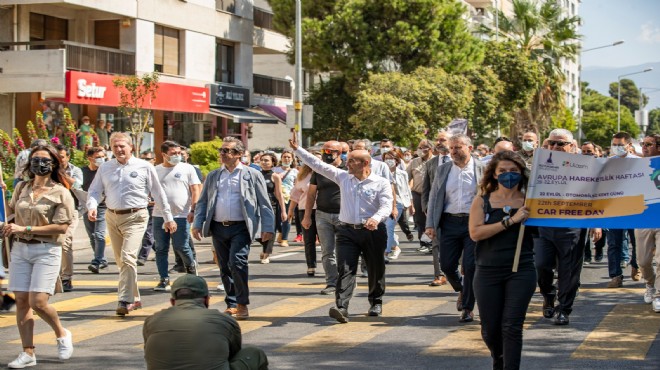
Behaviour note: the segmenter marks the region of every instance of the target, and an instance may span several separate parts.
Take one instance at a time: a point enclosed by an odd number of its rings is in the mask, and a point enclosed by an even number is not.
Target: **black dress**
[[[280,231],[281,227],[281,212],[280,208],[279,203],[275,194],[275,185],[272,179],[274,172],[271,170],[262,170],[261,172],[265,180],[266,184],[267,193],[269,197],[270,201],[275,217],[275,229]],[[263,252],[265,253],[272,254],[274,244],[275,240],[274,234],[268,241],[264,242],[259,239],[258,240],[262,246]]]

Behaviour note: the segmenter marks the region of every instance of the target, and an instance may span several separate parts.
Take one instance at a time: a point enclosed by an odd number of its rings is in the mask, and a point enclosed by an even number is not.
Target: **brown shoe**
[[[288,241],[287,240],[284,240],[280,241],[280,247],[289,247]]]
[[[236,320],[245,320],[249,318],[249,314],[247,305],[238,304],[237,307],[237,311],[235,316],[236,318]]]
[[[446,285],[447,283],[446,277],[444,276],[436,276],[436,278],[428,285],[433,286],[439,286]]]
[[[641,273],[639,269],[634,267],[631,267],[631,279],[634,281],[640,281],[641,277]]]
[[[619,288],[623,286],[622,282],[623,280],[623,275],[619,276],[617,276],[613,278],[612,279],[607,285],[607,288]]]
[[[236,317],[238,310],[236,307],[229,307],[223,312],[226,314],[233,317]]]

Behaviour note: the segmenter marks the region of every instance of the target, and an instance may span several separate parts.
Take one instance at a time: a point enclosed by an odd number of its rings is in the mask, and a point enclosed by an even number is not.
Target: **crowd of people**
[[[660,259],[660,229],[616,230],[540,227],[525,227],[517,272],[511,272],[520,228],[529,215],[524,196],[537,147],[580,155],[607,156],[591,141],[578,146],[570,131],[555,128],[542,143],[534,132],[524,133],[519,150],[508,137],[497,138],[492,149],[483,144],[475,146],[469,136],[442,131],[434,138],[420,140],[415,150],[398,147],[390,139],[381,139],[376,153],[370,140],[326,141],[318,151],[308,151],[299,146],[295,133],[283,153],[268,151],[250,154],[242,141],[232,137],[225,138],[219,151],[220,168],[203,177],[199,169],[187,163],[185,148],[169,140],[161,145],[162,163],[156,166],[154,152],[134,153],[131,137],[117,131],[108,138],[112,159],[103,147],[87,147],[88,165],[80,169],[69,162],[69,149],[40,140],[33,141],[24,161],[18,164],[15,191],[7,207],[15,222],[4,224],[3,235],[12,238],[9,290],[14,291],[17,320],[24,350],[9,366],[16,369],[36,364],[33,341],[33,310],[55,331],[60,359],[68,359],[74,350],[71,333],[63,327],[48,299],[55,291],[73,291],[73,231],[82,217],[94,255],[87,269],[96,274],[109,267],[105,252],[107,231],[119,272],[117,313],[120,317],[142,307],[138,285],[138,267],[144,265],[153,248],[160,280],[154,290],[172,293],[172,308],[144,323],[145,357],[150,368],[163,367],[152,354],[166,345],[168,328],[177,326],[175,318],[222,326],[230,343],[224,361],[241,359],[240,330],[233,320],[246,320],[250,318],[249,261],[250,246],[257,241],[261,247],[259,262],[267,265],[276,245],[287,247],[291,226],[295,225],[295,242],[303,242],[308,277],[316,275],[318,243],[325,284],[319,293],[336,297],[328,315],[342,324],[350,321],[349,307],[358,274],[368,279],[369,316],[382,316],[386,285],[386,265],[404,256],[395,229],[397,224],[410,242],[416,239],[407,222],[412,215],[419,245],[418,253],[432,254],[429,277],[431,287],[449,284],[455,292],[459,323],[473,322],[475,304],[479,308],[483,340],[491,351],[494,369],[519,369],[522,346],[522,327],[530,301],[537,286],[543,298],[543,315],[558,325],[568,325],[584,264],[602,260],[606,242],[610,289],[623,286],[625,266],[631,265],[631,279],[646,281],[644,300],[660,313],[660,271],[654,271],[653,260]],[[225,316],[194,313],[208,306],[207,282],[198,277],[194,240],[210,237],[221,278],[218,289],[225,292]],[[610,147],[611,159],[657,156],[660,149],[660,135],[644,137],[638,154],[628,133],[615,133]],[[268,366],[264,353],[246,351],[258,360],[251,369]],[[187,273],[171,285],[170,272]],[[6,310],[13,304],[5,294],[1,307]],[[168,259],[171,244],[176,260],[172,268]]]

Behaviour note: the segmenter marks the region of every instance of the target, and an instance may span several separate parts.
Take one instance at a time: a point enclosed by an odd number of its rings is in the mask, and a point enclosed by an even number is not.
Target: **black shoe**
[[[332,286],[325,286],[327,287],[322,290],[321,290],[320,294],[325,295],[330,295],[335,293],[336,289],[336,287]]]
[[[456,308],[458,312],[463,311],[463,307],[462,303],[463,295],[461,290],[458,295],[456,303]]]
[[[568,325],[569,323],[569,319],[568,315],[563,312],[559,311],[558,311],[555,318],[555,325]]]
[[[474,315],[472,311],[468,309],[463,309],[459,319],[459,323],[460,322],[464,323],[471,322],[474,320]]]
[[[186,266],[185,269],[187,274],[198,275],[196,268],[197,264],[197,263],[193,261],[193,264],[189,266]]]
[[[70,292],[74,289],[73,288],[71,280],[62,280],[62,286],[63,292]]]
[[[598,263],[598,262],[602,262],[602,261],[604,257],[603,255],[596,255],[594,261]]]
[[[137,266],[144,266],[146,262],[146,259],[138,258],[136,262]]]
[[[2,301],[0,304],[0,311],[5,312],[9,312],[14,306],[16,302],[13,298],[6,294],[5,294],[1,297],[3,297]]]
[[[186,272],[185,266],[181,265],[175,265],[168,271],[171,273],[181,273]]]
[[[89,266],[88,264],[88,270],[91,272],[95,274],[98,274],[99,272],[99,265],[94,264],[90,264]]]
[[[116,314],[119,316],[123,316],[127,315],[129,311],[128,307],[129,303],[124,301],[119,301],[118,304],[116,311]]]
[[[329,316],[337,320],[338,322],[343,323],[348,323],[349,319],[348,318],[348,314],[347,310],[343,308],[331,307],[329,310]]]
[[[414,237],[412,233],[408,233],[407,235],[406,233],[406,236],[409,242],[413,241],[414,239]]]
[[[376,304],[372,305],[368,312],[368,316],[381,316],[382,312],[382,305],[380,304]]]
[[[555,312],[554,305],[555,297],[556,296],[553,295],[549,296],[543,296],[543,316],[546,318],[551,318],[554,316]]]

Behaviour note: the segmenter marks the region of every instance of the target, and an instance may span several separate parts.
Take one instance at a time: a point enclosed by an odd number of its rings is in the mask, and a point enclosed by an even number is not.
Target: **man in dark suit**
[[[440,244],[440,266],[455,291],[460,293],[457,300],[457,310],[461,311],[460,322],[473,322],[473,312],[475,300],[472,284],[475,271],[475,242],[470,238],[468,228],[469,212],[473,199],[478,193],[478,186],[483,174],[483,166],[481,162],[471,156],[473,148],[470,138],[461,134],[452,136],[449,140],[449,147],[452,160],[437,167],[430,191],[427,211],[426,234],[432,238],[437,237]],[[457,265],[463,253],[462,265],[463,277],[459,273]]]

